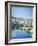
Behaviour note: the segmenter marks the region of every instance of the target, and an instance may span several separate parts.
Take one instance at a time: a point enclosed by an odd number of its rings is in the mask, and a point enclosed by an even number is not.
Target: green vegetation
[[[27,26],[23,26],[23,24],[20,24],[16,22],[17,23],[13,23],[11,20],[11,30],[16,30],[14,29],[19,30],[27,31],[29,34],[32,29],[33,28],[26,25]],[[29,22],[29,19],[27,19],[25,20],[22,21],[28,21]],[[30,19],[31,22],[33,20],[31,19]]]

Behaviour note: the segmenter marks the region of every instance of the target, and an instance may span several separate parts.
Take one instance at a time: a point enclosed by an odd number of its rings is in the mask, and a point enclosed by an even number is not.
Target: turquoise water
[[[22,38],[32,38],[32,33],[29,33],[25,31],[21,30],[12,30],[11,37],[11,39],[15,39]]]

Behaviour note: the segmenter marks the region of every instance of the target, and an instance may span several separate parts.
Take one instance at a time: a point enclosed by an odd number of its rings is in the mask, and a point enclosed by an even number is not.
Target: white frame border
[[[9,43],[16,43],[23,42],[27,42],[36,41],[36,5],[30,4],[26,4],[14,3],[8,3],[8,39]],[[27,38],[30,40],[24,39],[11,39],[10,41],[10,5],[13,5],[11,4],[15,4],[18,5],[16,4],[21,5],[30,6],[34,6],[33,11],[33,38]]]

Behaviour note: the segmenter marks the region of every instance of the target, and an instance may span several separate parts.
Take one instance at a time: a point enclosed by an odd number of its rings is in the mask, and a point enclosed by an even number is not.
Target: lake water
[[[16,39],[20,38],[18,39],[23,38],[32,38],[32,33],[29,33],[25,31],[21,30],[12,30],[11,37],[11,39]]]

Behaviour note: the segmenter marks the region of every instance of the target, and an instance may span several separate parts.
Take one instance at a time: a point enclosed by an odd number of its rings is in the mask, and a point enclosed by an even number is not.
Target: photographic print
[[[19,6],[15,7],[16,6],[13,7],[12,5],[11,10],[11,30],[12,34],[11,32],[11,38],[14,39],[27,38],[32,38],[32,28],[33,30],[32,21],[33,23],[32,14],[32,7],[17,7]]]
[[[5,3],[5,44],[14,44],[27,43],[33,43],[37,42],[37,3],[33,3],[21,2],[16,2],[8,1],[6,2]]]

